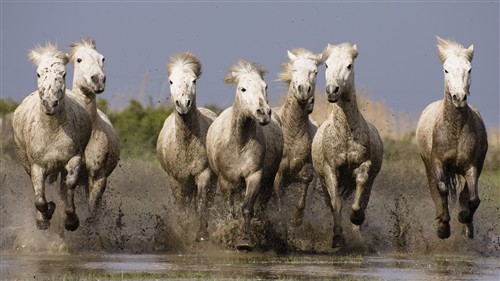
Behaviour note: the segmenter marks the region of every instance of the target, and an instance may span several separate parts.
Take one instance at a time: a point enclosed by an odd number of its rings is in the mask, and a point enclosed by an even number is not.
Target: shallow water
[[[243,278],[260,279],[322,279],[411,280],[499,280],[500,267],[498,258],[480,258],[461,256],[406,256],[398,255],[376,256],[300,255],[279,256],[274,254],[236,253],[222,253],[206,255],[187,254],[171,255],[142,255],[114,254],[98,255],[94,254],[78,255],[44,255],[8,253],[2,252],[0,263],[0,279],[5,280],[24,280],[97,279],[108,278],[117,280],[126,279],[153,279],[160,278],[183,279],[239,279]]]

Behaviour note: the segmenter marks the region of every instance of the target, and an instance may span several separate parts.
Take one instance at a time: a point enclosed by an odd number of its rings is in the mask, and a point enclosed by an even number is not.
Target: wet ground
[[[353,280],[499,280],[499,259],[487,258],[473,258],[450,256],[424,256],[410,257],[401,255],[373,256],[299,255],[280,256],[269,254],[257,254],[223,253],[207,255],[180,254],[176,255],[127,255],[123,254],[105,255],[54,255],[16,254],[2,253],[0,267],[2,280],[50,280],[107,279],[118,280],[127,279],[152,280],[161,278],[180,279],[295,279]]]
[[[347,245],[340,251],[331,251],[332,216],[324,201],[322,190],[316,185],[309,189],[303,225],[292,228],[288,219],[297,196],[293,185],[284,190],[284,208],[280,213],[272,199],[266,212],[257,216],[252,223],[252,238],[257,246],[252,253],[236,253],[233,245],[239,234],[241,219],[229,219],[218,196],[213,207],[206,211],[210,212],[209,230],[212,240],[202,244],[194,242],[197,218],[191,213],[183,213],[179,211],[165,182],[165,175],[158,163],[138,160],[123,160],[109,179],[109,184],[103,199],[103,207],[95,218],[90,218],[85,206],[85,196],[80,190],[76,195],[76,205],[81,224],[76,232],[65,231],[63,225],[63,204],[53,186],[47,186],[47,198],[56,202],[57,207],[49,229],[44,232],[36,229],[33,193],[29,177],[15,159],[3,157],[0,162],[0,280],[111,280],[202,279],[270,279],[409,280],[500,280],[500,208],[498,175],[485,173],[480,180],[481,204],[474,217],[476,237],[472,240],[463,237],[461,224],[457,221],[457,207],[452,209],[451,238],[444,240],[438,239],[435,231],[434,206],[427,188],[422,165],[386,163],[375,182],[366,215],[366,220],[360,230],[353,230],[348,219],[349,203],[344,204],[344,233]]]

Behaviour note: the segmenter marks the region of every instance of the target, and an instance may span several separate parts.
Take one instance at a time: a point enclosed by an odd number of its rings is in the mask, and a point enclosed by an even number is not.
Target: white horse
[[[107,179],[116,167],[119,160],[120,152],[119,138],[108,117],[101,111],[97,109],[96,102],[96,94],[102,93],[105,88],[106,77],[104,71],[104,56],[96,51],[96,45],[94,39],[83,38],[80,42],[71,43],[69,57],[70,61],[74,66],[73,89],[74,96],[86,110],[92,121],[92,135],[86,148],[84,158],[87,178],[83,178],[84,184],[88,192],[88,205],[91,212],[95,212],[99,205],[107,183]]]
[[[314,170],[311,157],[311,148],[312,140],[318,127],[310,121],[309,116],[313,109],[314,103],[314,97],[318,67],[322,62],[322,54],[317,55],[306,49],[302,48],[298,48],[288,52],[289,61],[282,65],[282,71],[279,75],[279,79],[288,84],[288,92],[284,104],[276,110],[276,114],[280,120],[284,141],[283,154],[278,172],[275,179],[274,186],[274,191],[277,196],[280,207],[281,207],[281,189],[288,184],[299,182],[299,199],[292,217],[292,223],[297,226],[302,223],[303,213],[305,206],[307,191],[309,186],[313,180],[314,174]]]
[[[74,191],[81,168],[83,151],[89,139],[91,132],[91,120],[82,107],[70,97],[66,96],[65,69],[68,59],[55,45],[48,43],[43,47],[39,46],[29,52],[29,58],[37,67],[37,77],[38,91],[34,92],[24,99],[14,112],[12,120],[14,139],[20,160],[26,171],[30,175],[35,193],[35,206],[37,210],[36,220],[39,229],[48,229],[55,207],[55,203],[51,201],[47,203],[45,195],[45,182],[47,178],[54,181],[61,172],[61,195],[66,195],[65,222],[65,229],[73,231],[79,227],[79,220],[75,212],[74,197]]]
[[[326,60],[326,90],[328,101],[332,103],[332,112],[328,118],[319,128],[313,140],[312,151],[313,165],[319,175],[322,185],[325,190],[326,200],[332,211],[333,217],[333,247],[342,247],[345,243],[342,233],[341,215],[343,200],[355,191],[350,220],[355,225],[361,225],[365,219],[365,213],[374,180],[380,170],[382,162],[383,144],[376,128],[364,119],[358,108],[354,80],[354,61],[358,54],[357,46],[347,43],[336,45],[329,44],[323,52],[323,56]]]
[[[271,109],[268,104],[267,86],[263,78],[266,71],[262,66],[242,60],[230,69],[225,77],[225,83],[232,83],[236,85],[236,96],[232,106],[221,113],[212,124],[208,131],[207,138],[207,152],[210,165],[218,176],[218,183],[222,193],[234,216],[234,200],[233,196],[243,188],[246,188],[242,208],[244,220],[242,238],[237,244],[238,250],[251,250],[253,246],[250,237],[250,222],[254,214],[254,205],[259,194],[262,205],[266,205],[272,193],[272,188],[275,175],[278,169],[282,154],[283,138],[278,122],[271,115]]]
[[[216,184],[216,176],[209,166],[206,150],[206,137],[208,129],[217,115],[209,109],[196,107],[196,82],[201,74],[201,61],[189,51],[171,56],[168,66],[168,73],[171,97],[175,107],[175,112],[166,119],[157,141],[157,152],[160,163],[167,174],[168,182],[177,203],[186,208],[193,199],[197,199],[197,211],[199,218],[199,228],[195,241],[209,240],[208,230],[208,204],[212,202]]]
[[[478,181],[488,147],[487,136],[484,124],[478,110],[468,105],[467,100],[469,94],[471,66],[473,55],[473,45],[466,49],[457,42],[437,37],[439,57],[444,69],[444,99],[434,102],[425,108],[417,124],[416,137],[421,156],[425,165],[431,195],[435,205],[438,222],[437,233],[439,238],[444,239],[450,237],[450,216],[448,208],[448,194],[456,195],[457,175],[465,176],[466,181],[465,186],[461,192],[459,198],[461,209],[458,217],[459,221],[465,225],[464,236],[474,238],[473,216],[480,203],[478,191]]]

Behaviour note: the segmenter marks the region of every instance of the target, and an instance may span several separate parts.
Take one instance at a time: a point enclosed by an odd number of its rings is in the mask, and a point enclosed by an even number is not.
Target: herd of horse
[[[333,248],[345,246],[341,222],[342,206],[345,200],[354,194],[349,219],[355,227],[364,222],[372,186],[382,166],[383,142],[376,128],[365,119],[358,108],[354,78],[354,62],[358,55],[357,44],[344,43],[337,45],[328,44],[322,53],[316,54],[302,47],[288,51],[288,61],[283,63],[279,79],[288,85],[288,93],[282,106],[272,109],[269,104],[264,66],[241,59],[227,71],[223,81],[235,85],[234,104],[218,115],[206,108],[196,107],[196,82],[202,72],[201,62],[192,52],[185,52],[172,55],[168,67],[171,99],[175,110],[165,121],[158,137],[157,154],[178,207],[187,210],[194,201],[199,223],[195,241],[208,240],[209,209],[218,187],[231,218],[243,217],[241,236],[236,245],[238,250],[252,250],[254,246],[251,240],[251,223],[256,205],[264,210],[273,194],[281,211],[283,194],[294,183],[300,193],[289,221],[295,226],[302,225],[308,187],[318,178],[333,216]],[[38,228],[47,229],[56,204],[45,199],[45,181],[59,181],[60,193],[65,202],[65,229],[73,231],[80,226],[74,203],[74,189],[80,186],[86,191],[89,210],[94,214],[99,208],[108,178],[118,164],[120,152],[119,138],[109,119],[96,105],[96,96],[105,90],[104,56],[97,52],[95,40],[83,37],[79,42],[71,44],[69,55],[65,55],[57,46],[49,43],[31,50],[28,57],[37,67],[37,90],[24,99],[14,113],[12,123],[15,143],[22,164],[31,178],[35,194],[36,219]],[[425,168],[438,222],[437,231],[439,238],[446,239],[450,234],[448,202],[456,197],[458,177],[463,176],[466,183],[459,195],[461,210],[457,218],[465,227],[464,236],[474,237],[473,216],[479,205],[478,182],[488,146],[485,127],[478,110],[468,104],[473,46],[466,48],[454,41],[437,38],[439,55],[444,71],[444,97],[428,106],[422,113],[416,129],[416,140]],[[317,73],[323,63],[326,68],[326,95],[333,108],[328,118],[319,126],[308,116],[313,111]],[[65,66],[70,61],[74,66],[73,89],[65,89]],[[243,197],[240,215],[235,202],[236,196]]]

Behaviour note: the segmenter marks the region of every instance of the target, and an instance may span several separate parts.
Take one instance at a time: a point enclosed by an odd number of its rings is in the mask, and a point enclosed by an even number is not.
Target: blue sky
[[[35,69],[27,59],[27,51],[37,44],[48,41],[57,43],[62,50],[67,51],[69,44],[87,35],[97,41],[97,50],[106,57],[107,88],[101,97],[106,98],[114,108],[124,108],[132,98],[154,105],[170,101],[166,65],[171,54],[188,49],[200,57],[203,65],[203,74],[198,83],[198,106],[213,102],[222,107],[231,106],[234,96],[234,86],[223,84],[223,78],[227,69],[241,58],[260,63],[270,71],[265,78],[268,84],[271,103],[277,106],[279,96],[287,92],[285,86],[276,80],[281,64],[287,60],[287,48],[304,47],[318,53],[329,43],[336,44],[348,41],[358,45],[359,55],[356,61],[356,82],[358,90],[363,90],[373,99],[384,102],[390,108],[417,118],[426,105],[443,97],[443,79],[442,68],[436,53],[436,35],[457,40],[466,47],[474,43],[474,54],[470,102],[480,110],[488,127],[500,126],[499,76],[499,1],[407,1],[353,1],[349,2],[321,1],[143,1],[7,1],[1,0],[1,78],[0,83],[1,97],[19,101],[36,88]],[[324,89],[324,66],[321,66],[317,87],[321,93]],[[71,88],[72,65],[68,65],[67,86]]]

